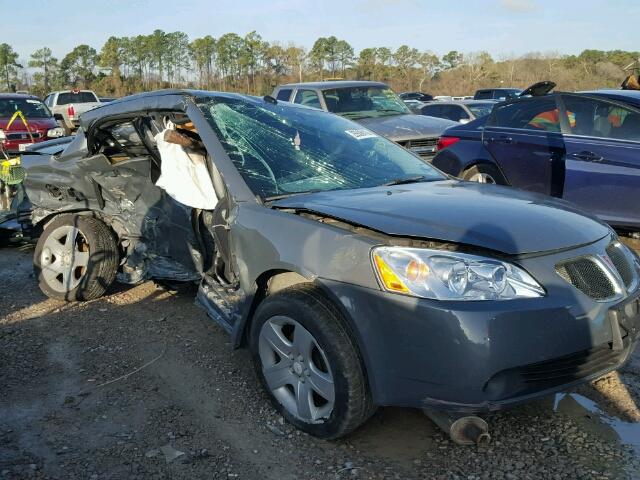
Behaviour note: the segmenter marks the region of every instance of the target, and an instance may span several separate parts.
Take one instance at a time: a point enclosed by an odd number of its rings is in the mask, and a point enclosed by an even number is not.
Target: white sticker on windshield
[[[27,99],[26,98],[26,102],[32,104],[40,104],[40,101],[39,100]]]
[[[345,130],[345,134],[346,133],[356,139],[359,140],[370,138],[374,138],[378,137],[378,135],[366,129],[351,129],[349,130]]]

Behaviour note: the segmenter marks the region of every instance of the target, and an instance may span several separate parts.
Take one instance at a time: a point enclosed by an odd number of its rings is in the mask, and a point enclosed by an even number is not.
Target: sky
[[[243,35],[255,29],[265,40],[285,44],[291,42],[309,48],[318,37],[334,35],[349,42],[357,50],[372,46],[398,47],[403,44],[440,55],[452,50],[467,52],[487,50],[496,60],[529,52],[555,52],[574,54],[588,48],[604,50],[640,50],[637,32],[640,17],[640,0],[347,0],[171,0],[32,0],[28,1],[0,0],[1,42],[10,43],[24,62],[35,49],[48,46],[59,60],[76,45],[86,43],[99,50],[109,36],[130,36],[150,33],[157,28],[167,31],[184,31],[191,39],[209,34],[216,38],[229,31]]]

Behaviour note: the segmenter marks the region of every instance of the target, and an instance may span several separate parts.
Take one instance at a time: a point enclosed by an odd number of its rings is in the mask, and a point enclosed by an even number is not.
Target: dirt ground
[[[59,479],[366,479],[601,479],[640,478],[640,350],[623,370],[568,395],[561,395],[489,417],[493,442],[488,448],[454,446],[434,424],[418,411],[383,407],[365,426],[344,440],[332,442],[321,441],[295,431],[277,415],[258,386],[247,351],[231,349],[227,334],[210,320],[194,302],[195,289],[188,285],[176,292],[150,282],[134,287],[116,286],[107,297],[89,303],[69,304],[46,299],[40,292],[32,275],[30,247],[0,249],[0,479],[44,478]]]

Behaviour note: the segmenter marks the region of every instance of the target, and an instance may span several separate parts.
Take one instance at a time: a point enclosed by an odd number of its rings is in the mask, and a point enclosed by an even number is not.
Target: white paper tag
[[[20,153],[26,151],[27,146],[32,145],[34,144],[32,143],[23,143],[18,145]]]
[[[40,104],[41,102],[39,100],[27,99],[26,98],[26,102],[32,104]]]
[[[345,130],[345,134],[346,133],[356,139],[359,140],[370,138],[374,138],[378,137],[378,135],[366,129],[351,129],[349,130]]]

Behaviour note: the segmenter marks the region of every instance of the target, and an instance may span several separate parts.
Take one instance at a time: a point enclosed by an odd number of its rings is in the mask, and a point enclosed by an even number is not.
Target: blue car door
[[[566,156],[566,168],[563,198],[576,204],[599,217],[606,222],[618,227],[640,227],[640,209],[637,204],[637,197],[640,192],[640,110],[618,102],[581,94],[563,94],[560,98],[566,112],[565,134]]]
[[[525,98],[495,105],[483,133],[483,143],[504,175],[508,183],[515,187],[546,194],[560,196],[562,189],[562,163],[565,151],[559,118],[560,118],[556,94],[541,97]]]

